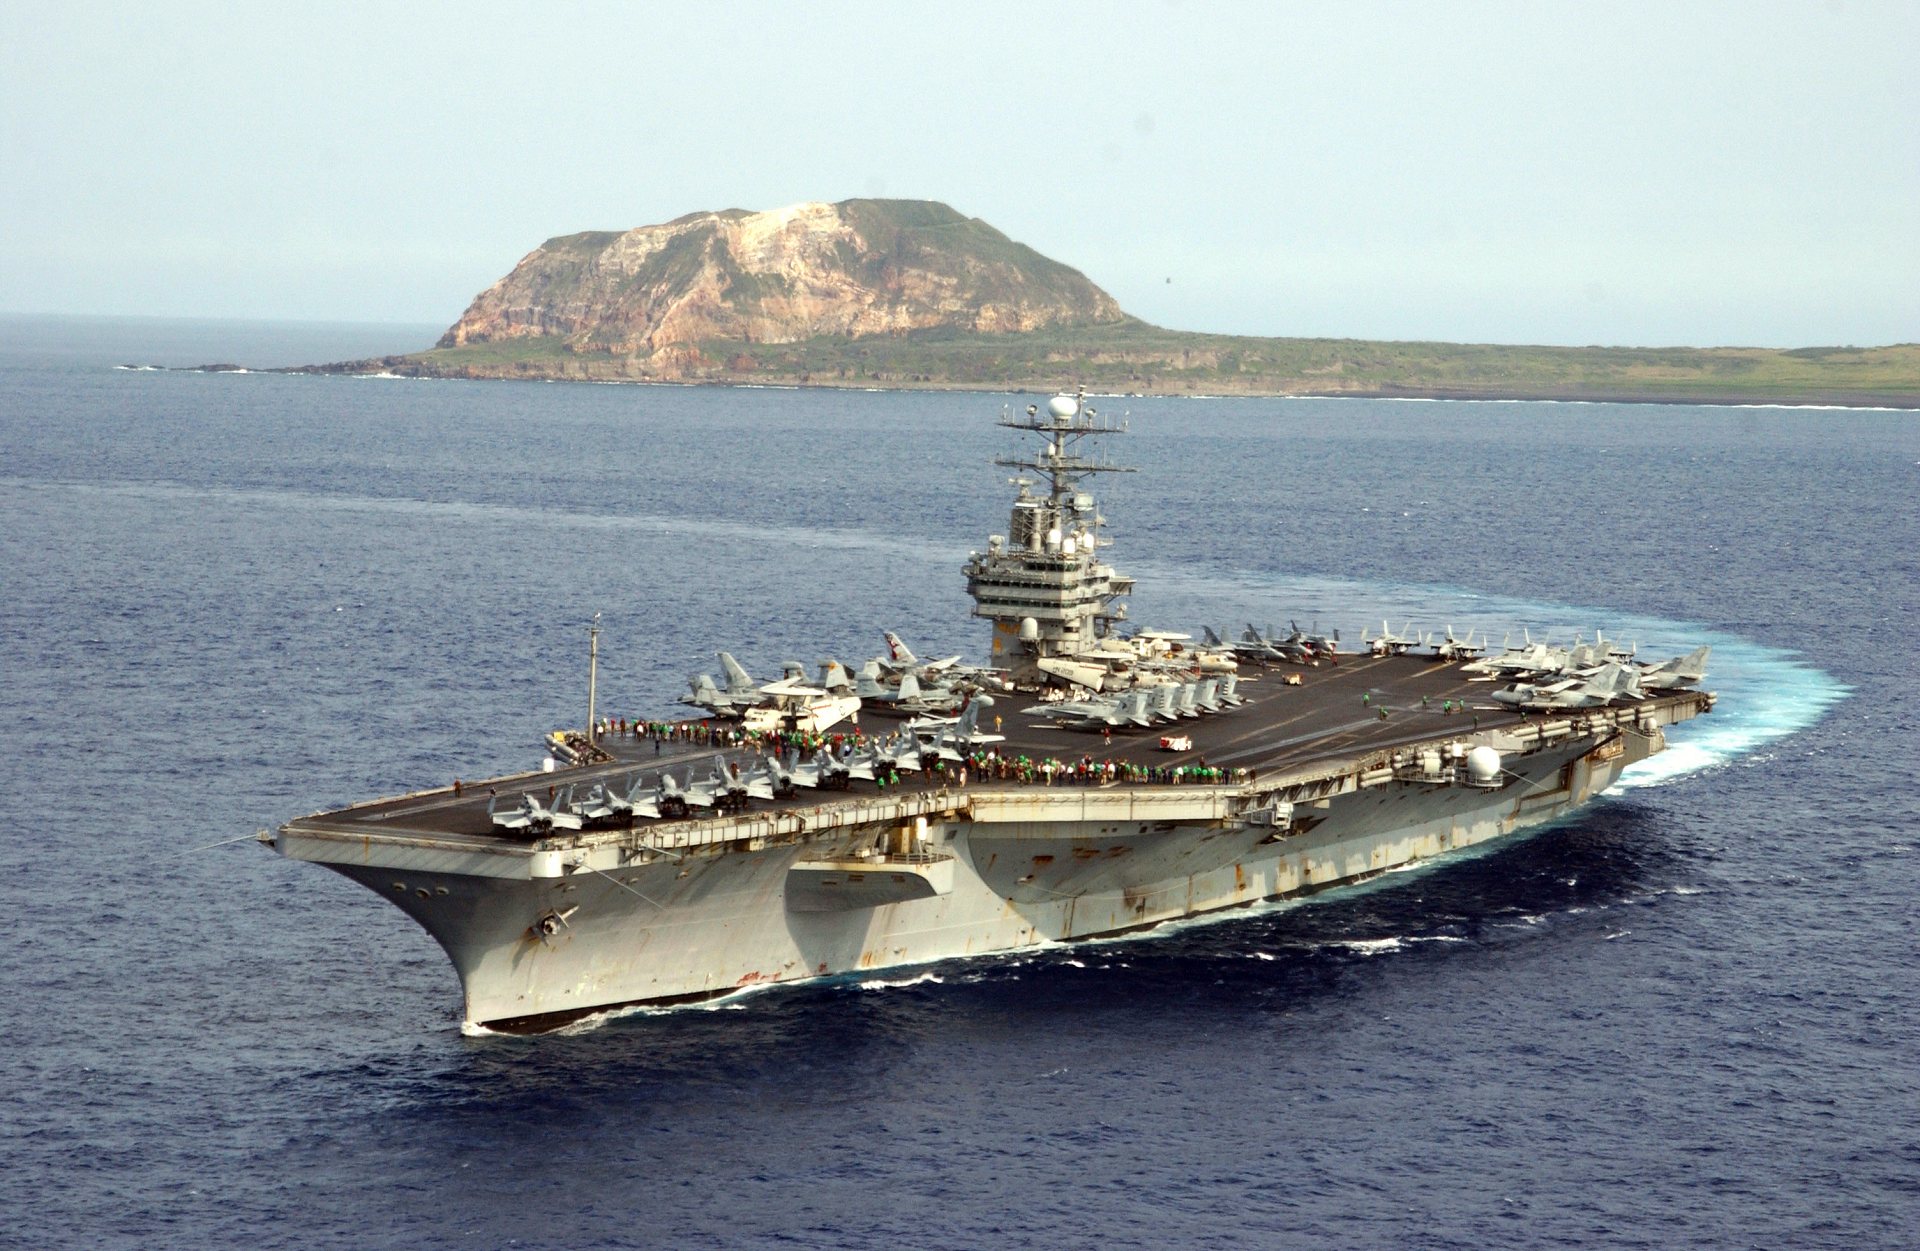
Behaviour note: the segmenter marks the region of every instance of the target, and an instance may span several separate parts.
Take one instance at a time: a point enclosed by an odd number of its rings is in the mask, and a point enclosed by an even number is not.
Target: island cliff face
[[[701,343],[779,345],[828,336],[852,339],[941,329],[971,334],[1025,333],[1046,328],[1095,326],[1127,320],[1115,301],[1078,272],[1013,241],[987,224],[935,202],[855,199],[832,204],[808,203],[766,212],[731,210],[695,214],[621,233],[591,232],[552,238],[520,261],[510,274],[480,294],[438,344],[443,350],[537,338],[576,353],[625,357],[659,376],[676,376],[699,364]]]
[[[1137,394],[1323,395],[1758,403],[1881,404],[1920,409],[1920,345],[1794,349],[1563,347],[1253,337],[1169,330],[1130,317],[1087,277],[938,202],[855,199],[765,211],[702,212],[630,231],[577,233],[549,240],[478,297],[433,350],[302,368],[304,372],[468,378],[1044,391],[1083,387]]]

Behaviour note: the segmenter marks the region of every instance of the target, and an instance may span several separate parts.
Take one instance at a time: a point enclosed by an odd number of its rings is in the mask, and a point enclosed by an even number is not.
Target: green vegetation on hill
[[[931,201],[856,199],[839,202],[835,207],[864,239],[891,242],[886,253],[868,261],[869,265],[909,262],[930,272],[981,284],[983,279],[1003,278],[1001,285],[987,281],[978,292],[984,299],[1010,299],[1020,295],[1018,284],[1003,281],[1012,275],[1067,289],[1090,285],[1082,273],[1015,241],[983,220],[968,218],[943,203]]]
[[[1156,394],[1325,394],[1635,400],[1686,402],[1786,402],[1920,406],[1920,344],[1793,349],[1556,347],[1240,337],[1163,330],[1131,319],[1118,324],[1053,328],[1028,334],[983,335],[938,329],[899,336],[824,337],[786,344],[707,341],[671,381],[1036,390],[1081,385],[1100,390]],[[385,369],[434,376],[663,381],[642,359],[601,351],[571,349],[555,338],[531,338],[449,348],[328,369]]]

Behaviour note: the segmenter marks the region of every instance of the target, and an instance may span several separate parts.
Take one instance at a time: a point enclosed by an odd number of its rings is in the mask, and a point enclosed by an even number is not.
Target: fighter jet
[[[797,786],[835,790],[847,790],[851,777],[851,770],[846,760],[836,757],[824,746],[817,750],[812,758],[794,765],[790,770],[793,783]]]
[[[1602,633],[1596,631],[1596,639],[1592,644],[1582,643],[1578,634],[1568,654],[1567,670],[1571,672],[1595,670],[1608,663],[1631,661],[1636,649],[1624,649],[1608,642]]]
[[[1265,633],[1249,622],[1238,639],[1218,644],[1230,648],[1236,657],[1270,665],[1284,663],[1312,663],[1314,656],[1305,634],[1297,630],[1285,638],[1278,637],[1271,624]],[[1223,637],[1209,629],[1205,632],[1208,640],[1218,640]]]
[[[932,752],[913,735],[902,731],[883,739],[870,742],[864,750],[852,753],[838,762],[847,778],[871,781],[887,773],[916,773],[923,767],[924,757]]]
[[[1410,621],[1397,636],[1390,629],[1389,622],[1383,619],[1381,633],[1369,639],[1367,632],[1363,630],[1362,641],[1373,656],[1400,655],[1427,644],[1427,636],[1414,634]]]
[[[1148,715],[1154,722],[1170,722],[1180,719],[1177,691],[1172,684],[1161,684],[1146,688],[1150,694]]]
[[[1469,630],[1464,638],[1456,638],[1450,624],[1445,627],[1445,637],[1432,643],[1434,659],[1442,661],[1472,661],[1481,657],[1487,649],[1487,642],[1484,634],[1480,643],[1473,642],[1473,630]]]
[[[1269,623],[1264,634],[1249,622],[1241,638],[1242,644],[1254,648],[1264,648],[1268,653],[1276,654],[1281,661],[1289,663],[1309,663],[1314,659],[1313,650],[1308,644],[1307,635],[1294,624],[1286,637],[1279,636],[1274,626]]]
[[[591,826],[605,822],[614,817],[618,811],[604,784],[595,784],[580,799],[574,800],[570,789],[568,806],[573,814],[579,817],[584,826]]]
[[[554,812],[530,793],[520,795],[518,804],[512,809],[503,811],[497,808],[498,796],[490,800],[488,810],[491,822],[495,828],[510,832],[544,831],[552,828]]]
[[[878,661],[869,661],[862,669],[854,687],[863,707],[885,714],[908,716],[936,715],[957,711],[965,697],[958,691],[948,686],[924,686],[913,671],[901,672],[895,685],[889,686],[882,681],[882,671]]]
[[[1704,678],[1711,647],[1703,646],[1690,653],[1656,665],[1643,666],[1639,672],[1640,683],[1645,688],[1653,690],[1671,690],[1695,686]]]
[[[696,806],[704,807],[711,806],[711,795],[706,793],[690,794],[690,788],[669,773],[663,772],[658,779],[653,803],[660,816],[672,819],[682,818],[688,815],[691,807]],[[692,781],[690,767],[687,771],[688,782]]]
[[[554,829],[579,830],[585,827],[585,819],[575,806],[574,802],[575,786],[568,786],[565,790],[560,792],[556,800],[548,810],[548,822]]]
[[[1096,730],[1133,726],[1146,727],[1153,723],[1148,711],[1152,688],[1137,687],[1114,696],[1036,705],[1023,710],[1026,714],[1046,717],[1064,728]]]
[[[969,702],[955,722],[938,730],[932,741],[922,753],[923,761],[928,755],[950,762],[963,762],[974,751],[981,747],[1004,741],[1004,735],[982,731],[978,727],[982,710],[990,708],[995,704],[991,696],[978,695]]]
[[[765,702],[759,685],[729,653],[720,650],[717,654],[727,681],[725,688],[720,688],[710,674],[698,674],[690,679],[691,692],[679,701],[723,717],[737,717],[747,709]]]
[[[886,655],[876,658],[876,662],[889,674],[913,673],[921,677],[953,669],[962,658],[959,654],[937,660],[923,660],[917,657],[898,635],[886,630],[883,635],[888,647]]]
[[[1523,630],[1525,645],[1520,648],[1506,647],[1500,655],[1482,658],[1463,666],[1463,671],[1492,675],[1554,675],[1569,671],[1571,655],[1567,649],[1553,647],[1548,641],[1534,642],[1529,633]]]
[[[709,776],[700,785],[712,794],[712,805],[722,812],[744,812],[752,794],[752,788],[747,778],[743,776],[737,764],[729,763],[723,755],[716,753]]]
[[[679,797],[687,805],[704,808],[716,808],[723,812],[744,810],[750,795],[749,787],[740,774],[737,765],[730,765],[722,754],[715,753],[708,776],[697,780],[693,778],[691,765],[687,768],[687,782],[678,788]]]
[[[1556,710],[1595,707],[1641,698],[1642,691],[1638,672],[1629,666],[1611,662],[1591,675],[1577,676],[1546,684],[1520,683],[1491,695],[1495,701],[1530,710]]]
[[[1338,653],[1339,633],[1337,629],[1329,636],[1317,633],[1317,620],[1311,632],[1302,632],[1295,622],[1289,621],[1293,632],[1288,642],[1298,641],[1315,658],[1323,658],[1334,664],[1338,664]]]
[[[827,659],[820,662],[820,677],[818,685],[830,694],[843,695],[855,693],[855,681],[837,660]]]
[[[614,819],[630,822],[637,818],[658,818],[661,814],[662,786],[647,787],[642,774],[636,772],[629,780],[625,792],[608,785],[608,803],[612,807]],[[664,774],[661,780],[662,785],[667,779]]]

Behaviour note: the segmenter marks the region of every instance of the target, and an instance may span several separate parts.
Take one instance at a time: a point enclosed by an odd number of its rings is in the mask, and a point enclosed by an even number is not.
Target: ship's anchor
[[[530,928],[530,933],[545,945],[550,945],[550,939],[555,936],[564,928],[569,928],[568,919],[578,910],[579,904],[562,911],[550,910],[541,916]]]

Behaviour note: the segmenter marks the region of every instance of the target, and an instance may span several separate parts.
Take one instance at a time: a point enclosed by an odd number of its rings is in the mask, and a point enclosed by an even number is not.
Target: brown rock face
[[[1049,326],[1115,323],[1125,318],[1115,301],[1079,273],[938,202],[851,199],[837,204],[809,203],[773,211],[699,213],[622,233],[593,232],[550,239],[479,296],[439,343],[443,348],[533,337],[558,337],[574,350],[649,358],[668,373],[706,341],[788,343],[819,336],[861,336],[943,328],[983,333],[1022,332]]]

